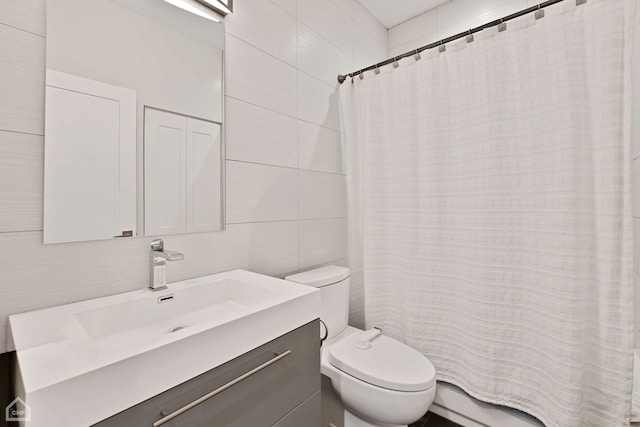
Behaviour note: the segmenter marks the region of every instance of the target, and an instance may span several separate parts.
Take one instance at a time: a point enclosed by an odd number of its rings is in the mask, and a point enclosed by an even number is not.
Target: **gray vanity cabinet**
[[[163,424],[163,427],[271,427],[321,427],[320,392],[320,341],[318,337],[319,321],[315,320],[218,367],[98,423],[95,427],[150,427],[163,417],[189,404],[261,366],[261,369]],[[288,355],[279,357],[288,351]]]

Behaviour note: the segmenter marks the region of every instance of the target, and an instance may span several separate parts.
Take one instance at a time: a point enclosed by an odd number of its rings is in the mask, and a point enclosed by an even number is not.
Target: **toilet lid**
[[[331,345],[329,352],[329,362],[334,366],[342,371],[370,384],[393,390],[404,391],[419,391],[426,390],[435,385],[435,368],[427,358],[414,349],[398,341],[380,334],[371,341],[371,347],[367,349],[361,349],[356,346],[356,341],[362,332],[351,335]]]

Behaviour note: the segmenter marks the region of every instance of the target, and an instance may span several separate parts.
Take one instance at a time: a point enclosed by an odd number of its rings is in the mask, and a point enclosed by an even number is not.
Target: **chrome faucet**
[[[156,239],[151,242],[151,275],[152,279],[149,288],[152,291],[158,291],[167,289],[166,282],[166,261],[176,261],[184,259],[184,254],[176,251],[164,250],[164,241],[161,239]]]

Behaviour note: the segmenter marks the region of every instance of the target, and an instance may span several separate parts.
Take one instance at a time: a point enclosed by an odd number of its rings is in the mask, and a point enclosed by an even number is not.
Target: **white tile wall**
[[[335,219],[318,219],[314,220],[300,221],[300,268],[303,269],[324,263],[327,258],[338,259],[347,257],[347,221],[344,217]]]
[[[333,86],[323,82],[302,72],[298,72],[298,117],[306,121],[335,130],[339,130],[339,96],[337,79]]]
[[[231,35],[227,34],[226,41],[226,94],[230,97],[258,105],[268,109],[295,117],[297,113],[296,102],[296,68],[254,47],[248,43]]]
[[[44,137],[37,135],[0,131],[0,195],[0,231],[15,231],[42,230],[42,221],[43,167],[44,169],[43,150]]]
[[[185,259],[168,266],[169,282],[239,268],[280,276],[302,269],[333,262],[343,264],[346,257],[346,231],[343,160],[338,131],[338,95],[335,75],[351,71],[358,60],[374,63],[387,57],[386,31],[373,17],[357,8],[357,0],[244,0],[236,4],[236,12],[227,19],[226,63],[227,81],[227,201],[229,224],[224,232],[167,236],[167,247],[184,252]],[[5,351],[6,321],[9,314],[111,294],[144,287],[148,280],[148,247],[151,237],[42,246],[42,187],[45,39],[45,0],[0,0],[0,246],[4,254],[0,259],[0,352]],[[301,220],[301,212],[315,220]]]
[[[634,268],[635,272],[634,279],[634,294],[636,337],[635,343],[636,348],[640,348],[640,7],[637,7],[634,23],[634,37],[632,59],[632,131],[631,135],[632,141],[632,153],[633,161],[632,165],[633,175],[633,198],[632,202],[634,221]]]
[[[298,218],[298,170],[291,168],[276,167],[265,165],[232,161],[227,161],[227,178],[226,182],[227,194],[227,223],[261,222],[263,221],[294,220]]]
[[[310,219],[329,218],[346,217],[346,180],[344,175],[310,171],[300,171],[300,219]]]
[[[297,12],[299,21],[311,28],[326,39],[335,46],[341,49],[348,54],[352,54],[352,39],[353,21],[350,15],[346,10],[349,5],[341,4],[340,6],[332,1],[302,0],[298,0],[297,7]]]
[[[296,168],[298,164],[297,154],[298,146],[298,137],[297,120],[292,117],[261,107],[228,97],[226,104],[226,155],[228,159],[280,166]]]
[[[296,29],[297,23],[295,17],[280,7],[274,7],[272,2],[261,0],[244,0],[240,2],[234,2],[234,13],[229,15],[225,19],[225,32],[230,34],[295,67],[296,63]]]
[[[300,120],[298,122],[298,162],[300,168],[310,170],[342,174],[345,173],[344,159],[345,161],[343,144],[344,140],[338,131]]]
[[[391,28],[388,33],[389,56],[394,56],[447,37],[537,4],[539,0],[451,0],[451,1]]]
[[[638,347],[638,338],[640,335],[640,330],[637,325],[640,325],[640,310],[635,309],[634,314],[634,324],[636,325],[635,332],[634,336],[635,338],[636,347]],[[640,307],[640,292],[634,292],[634,308]],[[634,276],[634,289],[636,290],[640,289],[640,275],[636,274]]]
[[[42,36],[45,36],[45,1],[5,0],[0,0],[0,23]]]
[[[298,26],[298,37],[297,41],[298,59],[298,66],[299,70],[326,83],[328,86],[335,86],[336,80],[335,69],[351,69],[352,65],[352,56],[343,51],[331,43],[309,27],[301,23]]]
[[[44,89],[45,39],[41,36],[6,25],[0,24],[0,79],[0,101],[0,129],[5,130],[42,135],[44,131]]]
[[[640,120],[636,119],[638,118],[637,114],[633,114],[633,113],[640,112],[640,94],[635,93],[633,97],[632,104],[632,113],[633,117],[632,124],[632,155],[634,160],[640,157]],[[640,60],[640,53],[637,53],[638,56]],[[638,44],[640,45],[640,40],[638,40]],[[634,69],[638,69],[636,66]],[[636,74],[640,74],[640,73],[633,73]]]

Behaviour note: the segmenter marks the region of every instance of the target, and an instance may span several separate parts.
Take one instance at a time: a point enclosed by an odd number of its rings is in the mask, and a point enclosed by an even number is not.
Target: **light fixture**
[[[233,0],[195,0],[200,3],[223,15],[224,16],[232,12],[233,8]]]
[[[194,14],[196,15],[215,22],[220,22],[215,13],[207,7],[205,7],[195,0],[163,0],[172,5]]]

